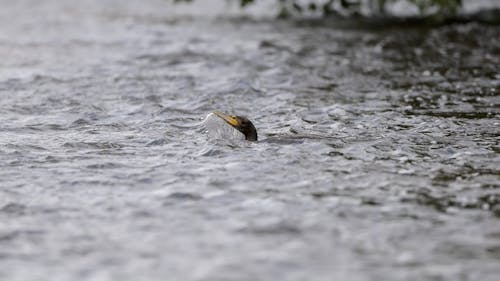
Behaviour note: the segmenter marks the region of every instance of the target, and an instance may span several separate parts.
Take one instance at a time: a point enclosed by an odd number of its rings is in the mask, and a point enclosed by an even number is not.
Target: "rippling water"
[[[499,148],[500,28],[474,23],[433,27],[368,25],[331,21],[285,21],[220,18],[211,19],[174,15],[163,1],[43,1],[23,0],[2,5],[0,20],[0,280],[203,280],[497,280],[500,273],[500,191]],[[210,141],[198,124],[214,109],[249,116],[259,131],[259,142],[231,145]]]

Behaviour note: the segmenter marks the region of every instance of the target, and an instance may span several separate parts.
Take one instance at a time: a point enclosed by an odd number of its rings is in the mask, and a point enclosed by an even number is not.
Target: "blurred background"
[[[499,1],[434,0],[392,1],[249,1],[83,0],[1,1],[0,18],[0,280],[421,280],[498,280],[500,252],[500,219],[499,123],[500,56]],[[246,116],[257,126],[259,142],[229,143],[209,139],[201,120],[214,109]]]

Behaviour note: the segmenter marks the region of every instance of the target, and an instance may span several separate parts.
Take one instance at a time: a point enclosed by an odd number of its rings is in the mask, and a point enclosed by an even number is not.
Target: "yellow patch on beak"
[[[224,113],[217,111],[215,111],[214,114],[218,116],[234,127],[237,127],[239,124],[238,120],[233,116],[228,115]]]

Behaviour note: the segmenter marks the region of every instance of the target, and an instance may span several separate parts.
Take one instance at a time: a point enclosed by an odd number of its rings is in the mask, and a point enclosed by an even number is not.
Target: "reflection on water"
[[[0,15],[0,96],[0,280],[36,280],[49,275],[62,280],[156,279],[197,280],[374,280],[497,280],[500,243],[499,142],[500,31],[496,26],[471,23],[434,27],[340,24],[328,21],[285,21],[217,18],[212,20],[171,15],[162,1],[134,3],[107,1],[86,1],[75,3],[21,1],[5,6]],[[248,116],[259,130],[260,142],[235,145],[209,141],[199,124],[206,115],[216,109]]]

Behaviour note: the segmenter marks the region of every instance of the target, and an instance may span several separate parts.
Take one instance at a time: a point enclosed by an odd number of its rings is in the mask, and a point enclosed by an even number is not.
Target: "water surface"
[[[311,20],[295,21],[225,17],[207,18],[175,15],[163,1],[43,1],[24,0],[4,4],[0,16],[0,244],[0,280],[115,280],[497,280],[500,273],[500,195],[499,188],[500,30],[497,26],[468,23],[434,27],[374,25]],[[260,142],[231,145],[210,141],[197,124],[214,109],[249,116],[259,131]]]

